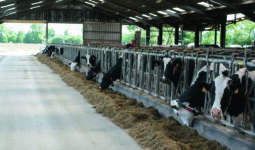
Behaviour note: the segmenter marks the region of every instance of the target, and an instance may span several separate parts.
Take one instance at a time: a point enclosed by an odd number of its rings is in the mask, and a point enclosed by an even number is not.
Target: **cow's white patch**
[[[245,74],[245,68],[242,68],[238,70],[235,74],[236,74],[240,77],[239,78],[242,85],[242,79]]]
[[[51,57],[52,58],[56,58],[56,54],[57,56],[56,52],[52,52]]]
[[[90,65],[89,58],[90,60],[91,55],[87,54],[86,55],[87,65]]]
[[[171,100],[171,106],[176,106],[177,108],[178,109],[173,109],[174,113],[179,116],[180,116],[181,120],[182,121],[184,125],[191,126],[194,118],[194,114],[186,110],[182,107],[179,106],[177,100],[173,100],[172,102]],[[188,103],[182,103],[186,106],[187,106],[190,104]]]
[[[248,72],[248,77],[251,78],[252,82],[253,81],[255,80],[255,71],[250,71],[252,72]]]
[[[165,58],[167,57],[163,58],[164,66],[164,73],[166,71],[166,67],[167,65],[171,60],[171,58]],[[163,72],[163,79],[165,79],[165,76]]]
[[[195,83],[198,78],[200,73],[203,72],[207,72],[207,66],[203,66],[197,73],[195,79],[194,77],[192,84],[191,82],[191,86]],[[213,63],[211,63],[210,66],[209,70],[210,68],[210,71],[213,70]]]
[[[223,114],[222,116],[221,105],[221,100],[223,96],[225,88],[228,86],[228,81],[231,80],[230,78],[226,77],[222,76],[224,75],[219,75],[216,79],[215,77],[214,83],[215,81],[215,98],[212,108],[212,110],[218,110],[216,111],[220,112],[220,115],[222,119]],[[218,118],[220,118],[219,116]]]
[[[72,62],[71,65],[71,71],[75,71],[77,68],[77,62]]]
[[[191,126],[194,118],[194,114],[188,111],[183,108],[180,108],[178,111],[178,115],[179,115],[184,125],[189,126]]]
[[[41,54],[44,49],[45,51],[46,46],[47,47],[46,43],[42,43],[41,48],[40,46],[40,50]]]
[[[224,71],[228,71],[228,67],[227,69],[222,63],[220,63],[219,68],[219,75],[224,75],[222,74]]]

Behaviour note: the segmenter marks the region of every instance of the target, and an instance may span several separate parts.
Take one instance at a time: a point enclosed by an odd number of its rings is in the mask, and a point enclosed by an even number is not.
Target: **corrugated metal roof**
[[[169,25],[174,26],[182,24],[183,26],[191,29],[198,26],[200,27],[209,26],[214,24],[218,24],[226,20],[226,15],[230,14],[241,13],[245,16],[244,17],[252,21],[255,21],[255,0],[180,0],[117,0],[0,0],[0,20],[8,20],[8,16],[21,16],[24,14],[37,11],[42,11],[54,9],[58,8],[62,8],[65,6],[69,9],[80,9],[84,10],[88,9],[98,11],[103,13],[108,14],[114,17],[123,19],[124,23],[135,24],[139,24],[139,26],[144,26],[149,25],[157,27],[161,24]]]

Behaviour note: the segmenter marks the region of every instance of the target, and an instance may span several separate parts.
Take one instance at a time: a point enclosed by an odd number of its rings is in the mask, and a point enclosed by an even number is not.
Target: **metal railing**
[[[123,54],[122,77],[119,81],[122,83],[139,90],[157,97],[170,104],[171,100],[174,100],[189,87],[188,83],[189,67],[188,63],[192,60],[196,63],[195,64],[193,79],[199,69],[206,65],[208,70],[211,63],[214,63],[213,72],[211,73],[207,72],[207,81],[208,83],[214,79],[219,71],[220,62],[229,68],[229,76],[236,72],[241,67],[247,68],[246,70],[255,70],[255,64],[248,62],[247,52],[254,53],[250,51],[244,50],[241,62],[239,56],[237,59],[234,54],[232,57],[222,55],[222,57],[213,57],[209,52],[214,50],[210,48],[203,51],[194,51],[194,53],[184,50],[178,53],[172,51],[176,49],[170,49],[162,51],[158,51],[135,49],[127,49],[103,47],[74,46],[70,45],[54,45],[57,47],[63,47],[64,49],[63,57],[70,60],[74,60],[80,50],[81,56],[85,56],[86,54],[95,55],[97,60],[101,60],[101,69],[100,73],[105,73],[114,65],[121,54]],[[164,83],[161,81],[163,72],[161,71],[160,67],[154,67],[154,70],[151,64],[152,60],[160,60],[160,57],[164,57],[167,53],[172,58],[181,58],[183,62],[181,75],[177,87],[174,87],[173,83],[169,84]],[[243,114],[242,125],[241,127],[236,127],[245,132],[251,134],[255,133],[255,94],[250,95],[255,92],[255,81],[253,81],[251,88],[248,88],[248,84],[246,84],[246,92],[247,96],[245,110]],[[208,119],[212,119],[210,115],[210,109],[212,105],[209,94],[207,94],[205,100],[204,109],[201,110]],[[223,123],[229,126],[233,126],[231,119],[226,119]],[[85,61],[80,63],[85,67],[87,67]],[[248,78],[246,78],[246,83],[248,83]],[[246,76],[248,75],[246,71]]]

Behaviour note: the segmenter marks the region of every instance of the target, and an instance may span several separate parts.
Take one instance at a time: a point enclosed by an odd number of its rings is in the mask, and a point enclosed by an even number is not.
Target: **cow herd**
[[[192,125],[193,120],[195,115],[201,114],[206,102],[205,99],[208,94],[210,106],[210,114],[214,120],[224,120],[227,116],[236,117],[244,112],[247,96],[247,87],[250,88],[255,78],[255,71],[249,71],[244,68],[239,68],[233,75],[229,75],[228,67],[221,63],[219,64],[217,73],[214,72],[214,62],[209,65],[204,64],[199,71],[194,71],[195,65],[194,60],[189,60],[188,66],[189,70],[187,82],[188,88],[178,96],[176,100],[171,100],[171,105],[177,115],[179,115],[183,123],[188,126]],[[173,83],[176,88],[181,81],[181,78],[184,67],[184,61],[180,58],[172,58],[168,56],[163,56],[159,61],[151,60],[152,67],[159,66],[161,69],[161,81],[167,84]],[[80,51],[79,51],[74,61],[69,65],[72,71],[76,70],[81,64],[81,59],[85,61],[89,69],[86,78],[88,80],[96,78],[101,69],[101,60],[97,59],[95,55],[90,55],[80,56]],[[122,78],[123,55],[121,55],[115,64],[104,74],[99,88],[103,90],[112,85],[115,80]],[[216,76],[209,81],[207,76],[214,74]],[[140,61],[138,56],[138,63]],[[252,90],[251,95],[254,94]],[[140,63],[136,64],[140,66]]]

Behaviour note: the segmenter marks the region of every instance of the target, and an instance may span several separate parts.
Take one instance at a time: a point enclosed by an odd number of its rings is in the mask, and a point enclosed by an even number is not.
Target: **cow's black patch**
[[[90,68],[90,69],[87,75],[86,80],[91,80],[96,77],[96,76],[100,71],[101,64],[101,60],[99,60],[95,66]]]
[[[78,51],[78,54],[75,59],[74,62],[77,62],[77,66],[80,66],[80,51]]]
[[[112,67],[110,69],[106,74],[104,74],[102,81],[100,84],[101,89],[103,89],[103,90],[107,88],[112,84],[113,84],[113,81],[117,80],[115,79],[120,79],[121,75],[122,65],[122,60],[124,59],[120,58],[119,58],[116,64]]]
[[[96,56],[95,55],[91,55],[89,61],[91,65],[91,66],[95,66],[96,64]]]

